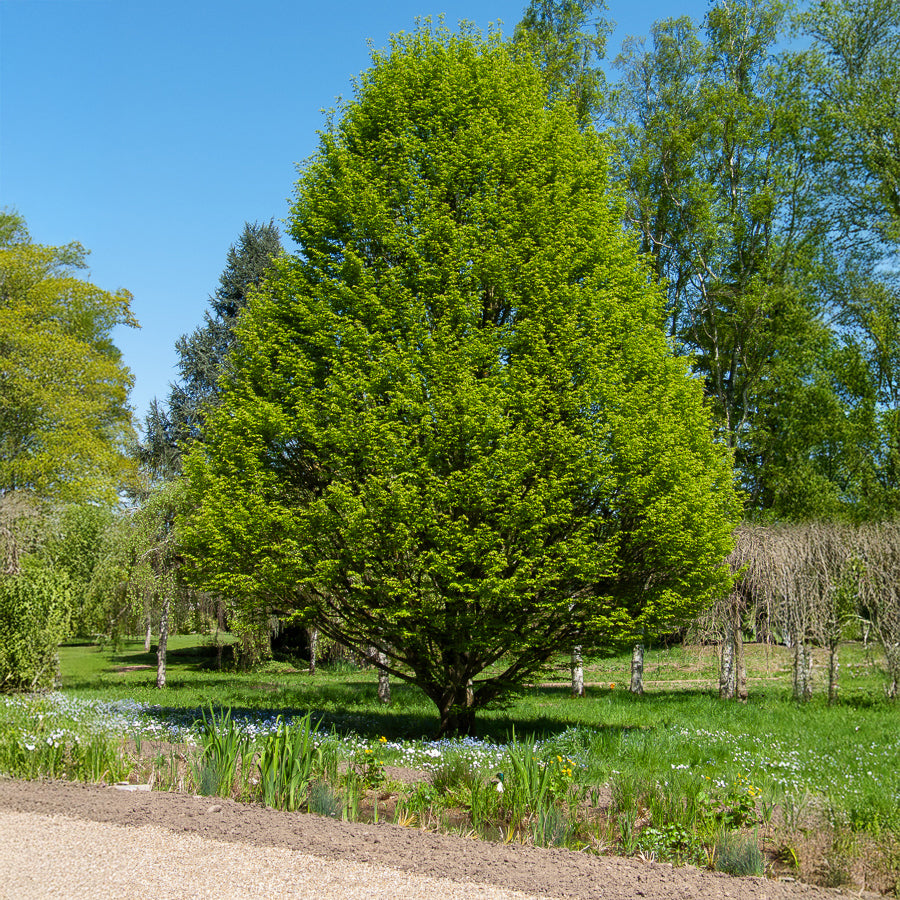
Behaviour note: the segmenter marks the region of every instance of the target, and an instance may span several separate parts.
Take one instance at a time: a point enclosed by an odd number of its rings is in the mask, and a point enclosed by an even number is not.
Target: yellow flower
[[[384,743],[386,743],[387,740],[385,736],[380,736],[379,738],[379,742]]]

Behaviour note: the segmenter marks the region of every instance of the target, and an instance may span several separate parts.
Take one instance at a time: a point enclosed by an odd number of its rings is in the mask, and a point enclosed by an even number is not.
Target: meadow
[[[61,687],[51,694],[0,696],[0,772],[17,777],[61,777],[92,781],[129,781],[353,819],[390,821],[494,839],[695,864],[737,874],[761,874],[899,893],[900,873],[900,710],[885,698],[878,651],[855,643],[843,646],[839,701],[829,707],[820,691],[803,706],[790,701],[790,661],[785,648],[747,645],[750,699],[744,704],[721,702],[715,694],[716,649],[677,646],[647,652],[644,696],[628,692],[630,657],[587,660],[587,697],[571,698],[565,658],[543,683],[526,687],[505,705],[479,714],[475,738],[432,741],[437,722],[433,707],[417,689],[394,681],[390,707],[377,703],[375,671],[342,661],[309,676],[299,661],[280,659],[250,672],[218,671],[207,638],[179,634],[170,639],[168,687],[155,689],[155,656],[134,640],[114,648],[72,643],[61,648]],[[824,658],[814,668],[824,678]]]

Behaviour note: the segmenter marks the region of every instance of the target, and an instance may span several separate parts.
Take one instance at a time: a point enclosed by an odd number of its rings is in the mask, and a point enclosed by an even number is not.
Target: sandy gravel
[[[331,860],[292,850],[231,844],[190,834],[175,835],[155,825],[125,826],[98,823],[65,817],[1,811],[0,816],[0,844],[2,848],[0,899],[13,900],[52,898],[84,898],[200,900],[204,898],[418,898],[445,898],[449,900],[532,900],[527,894],[489,886],[461,884],[450,880],[418,875],[379,865]]]
[[[549,898],[553,900],[635,900],[801,900],[832,900],[843,895],[836,891],[757,878],[739,879],[695,869],[552,849],[493,844],[390,825],[365,825],[182,794],[124,792],[111,787],[60,782],[22,782],[0,778],[0,897],[4,900],[41,900],[45,898],[218,898],[432,898],[470,900]]]

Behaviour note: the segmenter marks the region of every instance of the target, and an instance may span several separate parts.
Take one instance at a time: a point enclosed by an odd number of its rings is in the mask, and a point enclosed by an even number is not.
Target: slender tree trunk
[[[631,667],[631,678],[630,689],[632,693],[640,695],[644,693],[643,681],[644,665],[644,643],[636,643],[633,648]]]
[[[319,633],[318,628],[312,627],[307,630],[309,646],[309,665],[308,674],[313,677],[316,673],[317,655],[317,648]]]
[[[723,624],[723,637],[721,651],[719,689],[720,699],[745,701],[748,695],[742,626],[742,616],[740,604],[735,604],[725,612]]]
[[[793,698],[798,701],[805,702],[809,700],[812,694],[811,667],[812,660],[808,647],[803,639],[798,636],[794,642],[793,679]]]
[[[890,643],[884,640],[882,644],[885,655],[888,671],[891,681],[886,693],[888,698],[892,700],[896,699],[900,693],[900,643]]]
[[[370,658],[378,669],[378,678],[377,695],[379,702],[385,705],[390,705],[390,685],[388,673],[383,668],[386,662],[385,654],[372,645],[369,650]]]
[[[829,648],[828,687],[828,704],[833,705],[836,701],[837,697],[839,665],[838,658],[838,644],[832,644]]]
[[[160,621],[159,634],[159,641],[157,651],[157,688],[161,688],[165,687],[166,681],[166,659],[169,622],[168,624],[170,602],[167,595],[163,602]]]
[[[573,647],[571,657],[571,681],[572,697],[579,698],[585,696],[583,659],[582,654],[582,648],[579,644]]]
[[[740,611],[738,608],[735,615],[734,631],[736,682],[736,689],[737,699],[744,702],[748,699],[748,692],[743,635]]]
[[[736,671],[735,648],[733,620],[727,615],[724,625],[724,631],[721,649],[721,655],[719,685],[719,691],[720,699],[735,700],[736,692]]]
[[[152,628],[151,617],[148,611],[146,619],[146,625],[144,645],[144,651],[149,652],[151,647],[152,637]]]
[[[217,621],[215,638],[216,648],[216,666],[217,670],[221,670],[223,666],[223,653],[224,647],[219,635],[225,630],[225,605],[223,600],[220,596],[217,600]]]

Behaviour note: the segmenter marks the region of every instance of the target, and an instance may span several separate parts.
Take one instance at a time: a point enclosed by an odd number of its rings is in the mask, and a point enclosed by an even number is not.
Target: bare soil
[[[597,856],[560,849],[541,849],[508,844],[496,844],[387,824],[359,824],[182,793],[127,791],[112,786],[40,781],[28,782],[0,778],[0,809],[44,815],[63,815],[84,820],[130,826],[155,825],[176,834],[190,834],[222,841],[295,850],[330,860],[374,863],[408,872],[557,898],[601,898],[605,900],[688,900],[714,898],[725,900],[833,900],[838,897],[862,896],[857,890],[848,893],[797,883],[775,882],[760,878],[735,878],[690,867],[679,868],[640,860]]]

